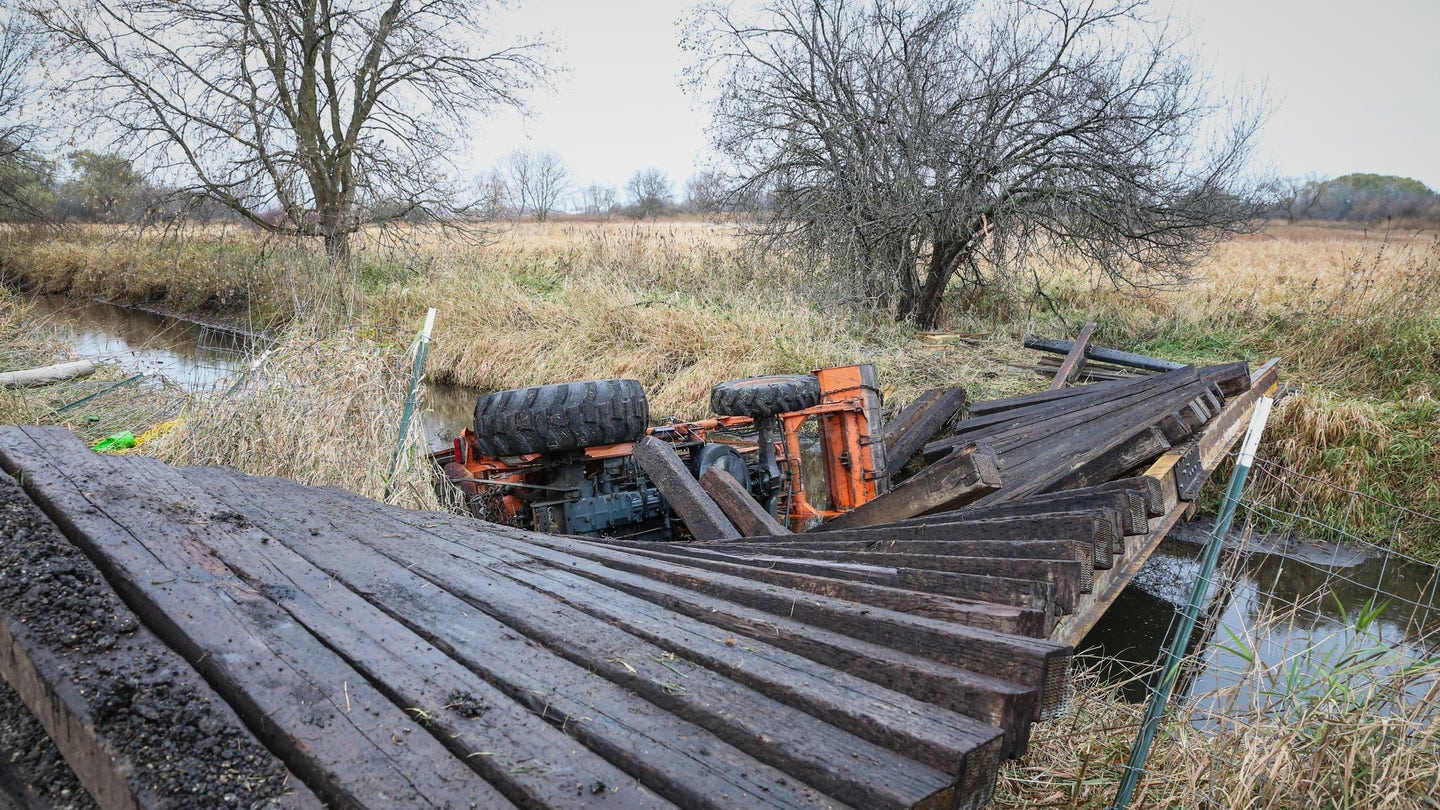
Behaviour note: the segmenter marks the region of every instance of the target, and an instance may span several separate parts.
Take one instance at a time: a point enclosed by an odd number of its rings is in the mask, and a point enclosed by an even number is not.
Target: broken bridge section
[[[145,774],[179,767],[138,754],[125,719],[164,702],[213,707],[203,723],[261,768],[248,778],[271,800],[292,806],[401,807],[980,807],[989,800],[1000,760],[1024,753],[1032,724],[1062,703],[1071,648],[1187,508],[1191,490],[1233,443],[1253,399],[1275,379],[1270,365],[1242,383],[1192,370],[1123,395],[1131,417],[1114,442],[1094,444],[1099,427],[1126,423],[1113,391],[1093,385],[977,409],[955,445],[923,448],[940,459],[978,442],[985,450],[984,486],[958,511],[896,519],[907,510],[948,507],[953,498],[899,494],[868,518],[827,531],[736,538],[709,544],[616,545],[521,531],[462,517],[397,509],[343,491],[216,468],[172,468],[142,457],[97,455],[61,429],[0,427],[0,494],[6,514],[35,529],[6,542],[70,548],[65,565],[104,606],[101,620],[63,599],[44,606],[56,620],[105,625],[105,643],[76,652],[60,637],[32,631],[24,605],[44,598],[45,588],[0,589],[0,673],[16,687],[89,791],[111,807],[151,807],[173,802]],[[133,681],[122,696],[101,675],[142,657],[170,674]],[[1138,476],[1136,454],[1161,442],[1167,449]],[[33,573],[6,560],[11,583]]]

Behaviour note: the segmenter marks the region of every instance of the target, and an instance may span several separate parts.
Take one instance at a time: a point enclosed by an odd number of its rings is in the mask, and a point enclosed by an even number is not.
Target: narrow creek
[[[1215,617],[1203,668],[1186,679],[1185,689],[1192,694],[1213,694],[1243,683],[1241,700],[1259,700],[1264,691],[1263,680],[1243,677],[1265,666],[1281,673],[1333,661],[1359,644],[1382,645],[1412,659],[1440,655],[1424,643],[1439,624],[1436,572],[1430,567],[1365,556],[1343,548],[1295,540],[1274,540],[1233,560],[1228,587],[1216,588],[1209,612]],[[127,371],[159,374],[193,392],[227,384],[262,346],[264,339],[109,304],[52,297],[38,299],[41,316],[66,328],[75,356],[117,364]],[[1118,679],[1126,668],[1145,669],[1157,661],[1168,630],[1186,600],[1211,519],[1202,516],[1172,532],[1081,645],[1109,659]],[[430,385],[420,423],[432,448],[441,449],[471,421],[476,392],[459,387]],[[1359,640],[1351,629],[1355,617],[1372,605],[1386,605]],[[1125,687],[1132,699],[1144,699],[1145,684],[1136,680]],[[1274,626],[1261,618],[1277,611],[1291,618]]]
[[[76,357],[111,363],[132,374],[154,374],[189,392],[209,391],[228,384],[266,344],[266,338],[155,313],[105,303],[54,296],[32,297],[38,317],[60,326],[63,335]],[[419,424],[430,446],[437,450],[449,446],[450,441],[472,419],[476,392],[454,386],[428,385]]]

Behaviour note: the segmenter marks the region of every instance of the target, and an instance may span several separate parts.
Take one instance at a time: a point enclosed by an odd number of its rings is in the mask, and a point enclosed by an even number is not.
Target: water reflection
[[[163,315],[98,302],[72,299],[61,296],[32,297],[38,325],[44,321],[61,327],[62,337],[76,356],[113,364],[132,374],[154,374],[187,391],[207,391],[228,385],[267,344],[264,338],[198,324]],[[451,386],[432,385],[427,388],[418,422],[431,449],[446,448],[463,427],[471,423],[477,391]]]
[[[1189,652],[1208,643],[1199,671],[1189,672],[1179,694],[1226,695],[1227,700],[1250,704],[1268,694],[1266,683],[1277,677],[1300,689],[1308,676],[1362,649],[1373,655],[1394,655],[1394,665],[1436,655],[1433,639],[1440,626],[1435,568],[1386,556],[1361,557],[1346,549],[1288,540],[1241,538],[1231,538],[1238,550],[1227,551],[1207,599],[1201,629],[1191,640]],[[1209,521],[1202,517],[1167,538],[1081,645],[1114,659],[1109,675],[1117,680],[1157,662],[1170,625],[1177,619],[1198,571],[1198,558]],[[1134,680],[1124,686],[1128,698],[1144,699],[1146,683]]]
[[[264,343],[262,339],[156,314],[90,301],[80,301],[57,296],[33,298],[38,320],[62,326],[65,339],[76,355],[99,362],[111,363],[132,374],[145,373],[157,375],[187,390],[207,390],[229,381],[245,364],[248,356]]]

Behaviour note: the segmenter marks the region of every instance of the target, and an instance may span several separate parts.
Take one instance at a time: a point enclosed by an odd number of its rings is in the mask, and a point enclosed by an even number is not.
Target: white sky
[[[1413,177],[1440,191],[1440,0],[1157,0],[1195,21],[1195,46],[1222,80],[1264,81],[1277,108],[1263,135],[1259,159],[1282,175],[1337,176],[1357,171]],[[706,149],[705,116],[680,89],[680,73],[688,58],[679,48],[680,27],[692,0],[518,0],[518,5],[496,21],[496,32],[546,32],[561,48],[555,61],[567,67],[553,91],[534,95],[528,122],[508,113],[486,122],[477,133],[468,167],[482,173],[513,148],[552,149],[564,157],[579,184],[599,183],[620,189],[635,170],[654,165],[666,171],[678,196]]]

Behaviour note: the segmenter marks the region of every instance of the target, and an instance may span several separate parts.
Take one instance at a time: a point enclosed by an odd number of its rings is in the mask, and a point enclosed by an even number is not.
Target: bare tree
[[[1267,186],[1273,212],[1278,210],[1291,223],[1309,217],[1312,211],[1325,195],[1330,186],[1330,181],[1312,173],[1304,177],[1282,177],[1273,179]]]
[[[691,175],[685,182],[685,207],[688,211],[696,213],[715,213],[726,210],[728,206],[727,198],[733,181],[721,172],[713,170],[700,170]]]
[[[425,2],[342,0],[36,0],[35,17],[60,40],[76,71],[74,87],[87,100],[97,126],[151,164],[153,176],[214,199],[266,231],[322,238],[333,265],[348,265],[351,236],[366,224],[452,212],[459,183],[448,157],[464,136],[469,118],[496,105],[520,106],[522,93],[546,77],[543,42],[528,40],[493,48],[486,45],[486,0],[432,0]],[[261,216],[276,208],[280,216]]]
[[[630,204],[628,210],[629,215],[635,218],[653,218],[669,211],[673,205],[673,195],[669,179],[663,171],[655,166],[638,170],[625,185]]]
[[[590,184],[583,189],[581,193],[583,210],[587,214],[609,215],[616,206],[618,199],[615,187],[598,184]]]
[[[570,171],[559,154],[549,150],[535,151],[520,149],[507,154],[497,166],[496,173],[503,185],[507,204],[517,218],[530,214],[543,223],[570,191],[571,179]]]
[[[715,143],[745,177],[736,197],[768,206],[763,237],[789,239],[846,271],[858,294],[923,327],[934,326],[952,279],[983,286],[995,272],[1013,272],[1044,256],[1084,257],[1117,284],[1177,282],[1211,245],[1247,224],[1257,209],[1241,193],[1242,173],[1261,117],[1241,102],[1217,103],[1172,29],[1148,19],[1144,0],[834,0],[772,0],[751,23],[720,7],[703,8],[690,45],[698,53],[691,79],[713,108]]]
[[[39,54],[39,39],[10,11],[5,9],[0,17],[0,219],[37,221],[48,219],[50,187],[53,183],[53,166],[29,148],[36,131],[34,120],[26,114],[26,108],[33,100],[36,88],[28,81],[27,72],[32,69]]]

